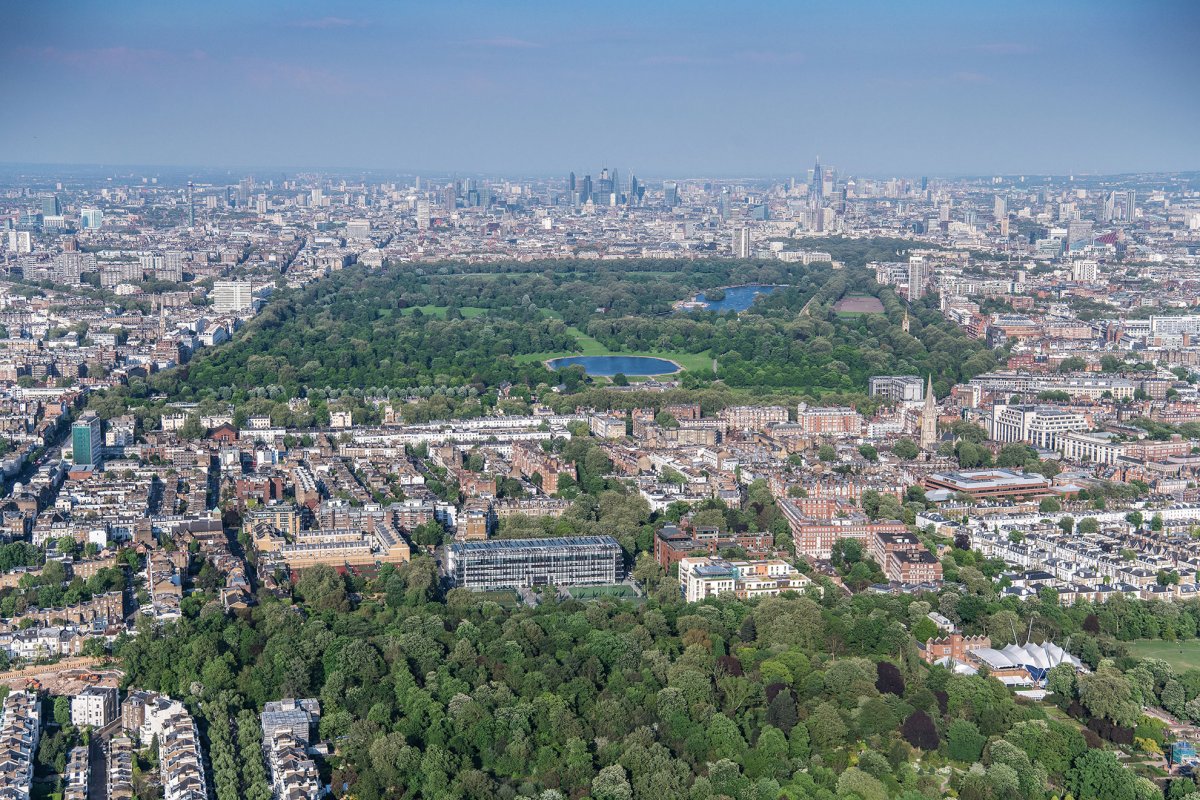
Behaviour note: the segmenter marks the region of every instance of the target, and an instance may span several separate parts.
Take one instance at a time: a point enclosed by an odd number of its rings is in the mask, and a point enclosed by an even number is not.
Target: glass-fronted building
[[[72,460],[77,465],[99,465],[102,455],[102,443],[101,420],[93,413],[89,412],[72,425]]]
[[[623,552],[618,542],[610,536],[575,537],[456,542],[448,547],[446,553],[446,572],[455,586],[484,591],[542,586],[603,585],[619,583],[625,576]]]

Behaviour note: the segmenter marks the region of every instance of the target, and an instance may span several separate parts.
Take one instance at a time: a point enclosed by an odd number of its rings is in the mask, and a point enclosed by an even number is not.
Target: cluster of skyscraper
[[[638,206],[643,203],[645,196],[645,186],[639,182],[636,176],[632,176],[627,187],[622,187],[617,170],[610,171],[605,166],[594,181],[590,173],[579,179],[573,171],[568,175],[567,189],[569,201],[572,206],[594,205],[617,206],[621,205]],[[671,206],[678,204],[678,187],[674,182],[664,182],[664,191],[667,196],[666,205]]]

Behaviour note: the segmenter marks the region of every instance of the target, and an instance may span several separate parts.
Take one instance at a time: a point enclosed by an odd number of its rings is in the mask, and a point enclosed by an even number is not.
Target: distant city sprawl
[[[0,682],[8,689],[0,722],[0,795],[132,798],[494,798],[537,800],[1056,798],[1135,800],[1195,798],[1195,726],[1200,723],[1200,393],[1200,174],[866,178],[821,162],[786,179],[642,178],[610,166],[549,179],[427,174],[6,168],[0,175],[0,525]]]

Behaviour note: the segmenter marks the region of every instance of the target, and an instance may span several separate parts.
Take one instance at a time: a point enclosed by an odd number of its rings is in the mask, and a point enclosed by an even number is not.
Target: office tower
[[[1007,216],[1007,203],[1006,198],[1000,195],[996,195],[994,199],[994,204],[993,215],[995,220],[999,221]]]
[[[735,229],[732,234],[732,250],[734,258],[746,259],[751,257],[751,236],[749,227],[742,226]]]
[[[1129,190],[1123,193],[1124,203],[1124,220],[1131,222],[1135,220],[1136,212],[1136,191]]]
[[[230,280],[214,281],[213,295],[213,310],[218,313],[234,313],[249,308],[253,303],[253,285],[252,281]]]
[[[921,192],[927,191],[928,187],[928,176],[923,176],[920,181]]]
[[[72,455],[75,465],[91,465],[95,466],[100,463],[102,451],[101,421],[94,411],[85,413],[72,427]]]
[[[818,156],[814,168],[812,182],[812,197],[814,204],[820,205],[823,201],[824,183],[824,177],[822,168]]]
[[[664,181],[663,186],[665,205],[669,208],[674,208],[679,204],[678,183],[674,181]]]
[[[580,188],[580,203],[585,204],[592,198],[593,188],[593,182],[590,174],[585,175]]]
[[[43,217],[56,217],[61,215],[62,211],[60,202],[58,196],[53,194],[42,198],[42,211]]]
[[[194,182],[188,181],[186,189],[186,196],[188,217],[188,227],[194,227],[195,225],[194,186]]]
[[[418,230],[425,231],[429,229],[431,224],[430,207],[428,201],[424,200],[418,200],[416,210],[416,218]]]
[[[457,182],[453,180],[443,191],[443,206],[449,211],[454,211],[457,206]]]
[[[598,196],[599,201],[607,203],[609,196],[614,192],[614,179],[611,177],[607,168],[602,168],[599,178],[596,183],[595,191]]]
[[[103,213],[100,209],[94,208],[83,208],[81,211],[81,227],[85,230],[93,230],[98,229],[102,226],[103,220]]]
[[[729,197],[728,188],[722,190],[721,194],[719,195],[717,204],[718,216],[723,220],[728,219],[729,211]]]
[[[909,256],[908,267],[908,276],[909,280],[908,295],[910,302],[921,299],[925,295],[926,271],[925,257],[918,255]]]
[[[633,206],[638,205],[639,197],[639,184],[636,175],[631,175],[631,179],[630,186],[626,201],[628,206]]]
[[[570,193],[574,193],[577,188],[577,182],[575,173],[572,170],[569,174],[568,185],[568,189]]]

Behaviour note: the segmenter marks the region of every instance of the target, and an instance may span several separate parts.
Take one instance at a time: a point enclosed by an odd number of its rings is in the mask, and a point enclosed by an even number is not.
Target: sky
[[[0,162],[379,169],[521,175],[598,172],[602,165],[643,176],[802,176],[817,157],[848,175],[1086,174],[1200,169],[1200,6],[1196,0],[1028,0],[951,2],[623,0],[344,2],[0,0]]]

